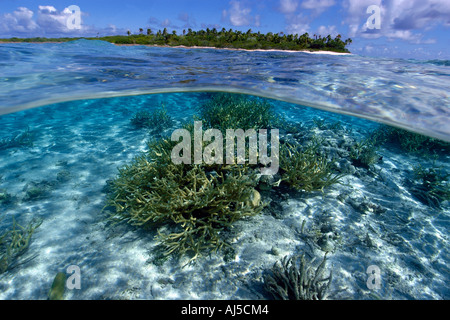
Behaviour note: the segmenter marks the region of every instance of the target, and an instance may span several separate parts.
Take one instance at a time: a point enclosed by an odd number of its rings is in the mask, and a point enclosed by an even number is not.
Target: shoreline
[[[272,49],[255,49],[233,48],[223,48],[204,46],[186,46],[182,45],[178,46],[156,45],[129,44],[121,44],[111,43],[118,46],[142,46],[153,47],[170,48],[193,49],[209,49],[224,50],[237,51],[260,52],[292,52],[290,53],[300,52],[314,54],[319,54],[342,55],[352,55],[352,53],[344,53],[331,51],[321,50],[316,51],[300,50],[294,50]]]
[[[315,51],[303,50],[294,50],[272,49],[255,49],[233,48],[223,48],[204,46],[187,46],[181,45],[177,46],[159,45],[132,44],[120,44],[109,42],[110,43],[117,46],[141,46],[163,48],[170,48],[193,49],[208,49],[225,50],[236,51],[259,52],[288,52],[292,53],[299,52],[313,54],[318,54],[341,55],[352,55],[352,53],[347,53],[330,51],[322,50]],[[0,44],[5,44],[28,43],[36,44],[47,43],[51,43],[56,44],[65,43],[65,41],[56,41],[34,42],[24,42],[4,41],[0,41]]]

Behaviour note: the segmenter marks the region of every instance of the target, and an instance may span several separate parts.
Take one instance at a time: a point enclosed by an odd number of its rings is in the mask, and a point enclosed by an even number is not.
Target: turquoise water
[[[319,55],[297,52],[255,52],[205,49],[151,48],[143,46],[119,47],[107,42],[81,40],[60,44],[0,44],[1,77],[0,98],[0,114],[66,100],[156,92],[202,90],[207,89],[248,93],[354,115],[389,123],[449,141],[450,133],[448,122],[450,101],[448,93],[450,89],[448,61],[422,61],[364,57],[356,55],[343,56]]]
[[[77,41],[63,44],[1,44],[0,136],[0,233],[11,229],[14,219],[22,225],[39,222],[26,249],[12,259],[6,271],[0,273],[0,299],[46,299],[55,275],[74,265],[81,270],[81,289],[66,289],[64,299],[271,299],[261,286],[263,274],[282,257],[304,251],[319,258],[329,251],[327,268],[334,273],[328,299],[449,299],[448,234],[450,208],[446,200],[436,203],[425,199],[414,179],[414,167],[439,168],[444,185],[448,187],[449,161],[448,146],[444,142],[430,152],[405,150],[393,142],[380,145],[376,150],[379,160],[369,167],[359,166],[350,160],[348,146],[372,136],[383,125],[371,119],[391,123],[449,141],[448,112],[449,70],[446,61],[414,61],[282,52],[252,52],[203,49],[180,49],[113,46],[102,42]],[[261,214],[238,222],[226,235],[231,241],[235,256],[226,259],[223,253],[207,255],[187,267],[185,258],[159,261],[155,253],[157,228],[146,230],[126,224],[111,225],[106,219],[105,207],[109,182],[117,176],[119,167],[129,164],[134,157],[147,150],[147,140],[168,136],[187,122],[213,97],[212,90],[255,94],[247,98],[269,102],[276,114],[290,124],[290,129],[280,129],[280,140],[301,145],[315,136],[323,140],[320,150],[336,172],[345,174],[343,181],[320,192],[297,192],[284,188],[260,190],[262,198],[271,203]],[[137,128],[130,121],[138,111],[154,112],[163,106],[173,121],[163,129]],[[372,288],[368,285],[367,267],[376,265],[381,272],[380,287]]]

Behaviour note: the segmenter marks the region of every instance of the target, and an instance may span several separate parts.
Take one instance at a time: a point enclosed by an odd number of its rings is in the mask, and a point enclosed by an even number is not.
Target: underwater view
[[[259,300],[288,299],[369,300],[434,300],[449,299],[450,151],[449,101],[450,67],[447,60],[429,61],[298,52],[168,48],[117,45],[97,40],[78,40],[60,44],[0,43],[0,278],[0,299],[131,300]]]

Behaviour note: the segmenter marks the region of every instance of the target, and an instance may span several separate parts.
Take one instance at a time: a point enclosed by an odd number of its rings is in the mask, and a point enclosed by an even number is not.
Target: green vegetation
[[[304,147],[300,146],[293,146],[286,143],[281,146],[280,155],[280,169],[282,177],[282,181],[286,182],[290,186],[298,190],[308,191],[306,192],[321,190],[337,182],[345,175],[343,174],[333,174],[330,164],[325,157],[318,155],[318,149],[320,145],[320,142],[316,141],[309,144]]]
[[[277,261],[272,268],[270,273],[264,274],[264,288],[272,295],[274,299],[281,300],[322,300],[326,298],[327,291],[332,280],[332,274],[325,278],[322,275],[324,271],[326,262],[326,253],[323,260],[315,270],[313,268],[314,261],[307,261],[303,253],[300,257],[295,256],[290,258],[284,257],[281,261],[279,266]],[[299,258],[300,260],[298,266],[296,262]]]
[[[16,259],[29,247],[30,241],[35,229],[39,227],[42,221],[32,222],[25,227],[20,226],[22,225],[17,224],[15,219],[13,217],[13,225],[11,230],[7,230],[0,233],[0,274],[6,272],[11,266],[15,259]]]
[[[137,128],[146,128],[156,132],[160,132],[168,128],[172,125],[173,121],[163,105],[161,108],[157,109],[152,112],[145,110],[141,110],[136,113],[130,120],[133,126]]]
[[[441,203],[444,201],[450,201],[450,185],[448,179],[450,175],[449,173],[444,173],[442,169],[438,168],[429,168],[425,169],[420,165],[413,168],[414,181],[410,181],[409,189],[414,196],[423,203],[434,208],[441,208]]]
[[[132,35],[130,31],[125,35],[85,38],[91,40],[102,40],[117,44],[161,45],[168,46],[201,46],[223,48],[260,49],[303,50],[309,50],[311,51],[320,50],[340,52],[349,52],[346,47],[353,41],[349,38],[342,42],[340,34],[333,38],[329,35],[324,37],[316,34],[311,38],[307,32],[301,35],[295,34],[274,33],[270,32],[266,34],[259,32],[254,32],[250,29],[246,32],[222,28],[219,32],[216,28],[196,31],[191,29],[185,30],[179,36],[175,31],[169,32],[165,27],[163,31],[159,30],[154,34],[151,29],[147,29],[147,33],[143,34],[142,30],[140,34]],[[0,39],[0,41],[19,42],[63,42],[81,39],[79,38],[41,38],[36,38],[18,39],[20,38]]]

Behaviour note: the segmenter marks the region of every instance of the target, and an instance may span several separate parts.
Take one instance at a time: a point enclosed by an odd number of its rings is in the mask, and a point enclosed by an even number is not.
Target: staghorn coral
[[[282,176],[282,181],[286,182],[288,185],[298,190],[311,191],[321,190],[339,181],[345,174],[333,174],[330,164],[327,162],[326,158],[318,155],[317,152],[319,144],[315,143],[310,144],[304,148],[295,147],[288,143],[282,145],[280,152],[280,169]]]
[[[170,155],[178,143],[164,138],[160,138],[148,143],[149,151],[135,158],[132,163],[119,169],[119,174],[109,185],[109,196],[108,205],[116,209],[110,214],[113,220],[126,221],[134,225],[157,228],[158,238],[166,256],[173,253],[181,255],[191,253],[193,261],[205,251],[216,251],[227,245],[221,231],[232,228],[234,221],[257,214],[266,206],[257,190],[260,179],[260,167],[255,164],[187,164],[188,160],[176,165]],[[201,106],[200,117],[194,118],[202,121],[205,129],[212,128],[217,129],[225,136],[226,129],[267,129],[281,123],[281,118],[274,113],[270,104],[262,102],[258,99],[246,99],[242,96],[225,93],[214,93],[210,101]],[[341,176],[332,174],[326,159],[317,155],[317,144],[302,151],[288,146],[282,156],[282,167],[285,181],[296,188],[308,191],[319,190],[338,181]],[[183,127],[193,136],[194,126],[189,124]],[[208,141],[203,141],[203,148],[208,145]],[[191,138],[191,151],[195,147]],[[194,163],[192,153],[190,163]],[[270,185],[279,185],[279,182]]]
[[[137,128],[146,128],[156,132],[160,132],[171,126],[173,122],[172,118],[168,114],[163,104],[162,107],[151,112],[143,110],[136,112],[134,116],[130,120],[131,124]]]
[[[436,168],[434,167],[425,169],[419,165],[414,167],[413,168],[414,181],[408,180],[409,189],[414,196],[423,203],[434,208],[441,209],[441,205],[443,201],[450,201],[450,185],[448,179],[450,175],[441,168]]]
[[[377,148],[369,138],[361,142],[356,142],[354,146],[350,149],[350,157],[352,164],[356,167],[360,167],[368,169],[372,165],[380,161],[381,157],[376,152]]]
[[[158,238],[165,249],[165,254],[177,253],[181,255],[188,253],[193,255],[192,261],[205,251],[217,251],[227,244],[221,236],[222,231],[231,227],[234,221],[260,213],[265,205],[257,189],[259,168],[255,165],[243,164],[173,164],[171,153],[177,143],[160,137],[161,139],[149,142],[149,151],[137,157],[131,164],[119,169],[119,176],[111,182],[112,191],[107,203],[116,209],[112,215],[113,219],[125,220],[135,225],[156,227],[158,231]],[[270,104],[254,99],[245,99],[239,95],[216,93],[213,98],[202,106],[200,119],[206,127],[220,130],[225,137],[226,129],[252,129],[269,128],[276,119]],[[148,123],[149,114],[140,114],[131,121],[138,125],[144,126]],[[164,232],[166,223],[172,225],[172,231]],[[192,125],[183,126],[192,134],[194,129]],[[208,143],[203,140],[203,148]]]
[[[274,112],[271,104],[265,101],[246,98],[242,95],[226,93],[214,93],[211,100],[201,106],[200,111],[200,117],[207,128],[215,128],[225,133],[226,129],[269,129],[278,124],[279,116]]]
[[[305,258],[305,253],[300,256],[284,257],[280,262],[276,262],[273,266],[270,273],[264,274],[264,287],[276,300],[322,300],[326,298],[328,288],[332,280],[332,272],[326,279],[322,275],[325,269],[326,259],[326,253],[322,261],[316,269],[313,268],[314,260],[308,262]],[[295,264],[298,259],[300,264]]]
[[[40,227],[42,220],[37,221],[29,223],[26,227],[19,225],[13,217],[13,225],[12,230],[7,230],[2,234],[0,236],[0,274],[6,272],[11,266],[15,259],[22,254],[28,247],[30,243],[31,238],[36,228]]]
[[[149,152],[136,158],[131,164],[119,169],[119,175],[112,183],[113,193],[108,203],[117,209],[113,216],[131,223],[135,225],[148,226],[152,225],[158,228],[158,238],[165,249],[165,254],[177,253],[181,255],[187,253],[193,253],[192,260],[196,259],[204,250],[217,251],[225,245],[225,241],[220,236],[221,231],[232,226],[234,222],[244,217],[258,214],[264,207],[255,188],[257,179],[249,167],[244,165],[196,165],[174,164],[171,160],[170,156],[174,143],[168,140],[162,139],[151,144]],[[175,232],[167,233],[161,232],[161,226],[171,223],[175,227]]]

